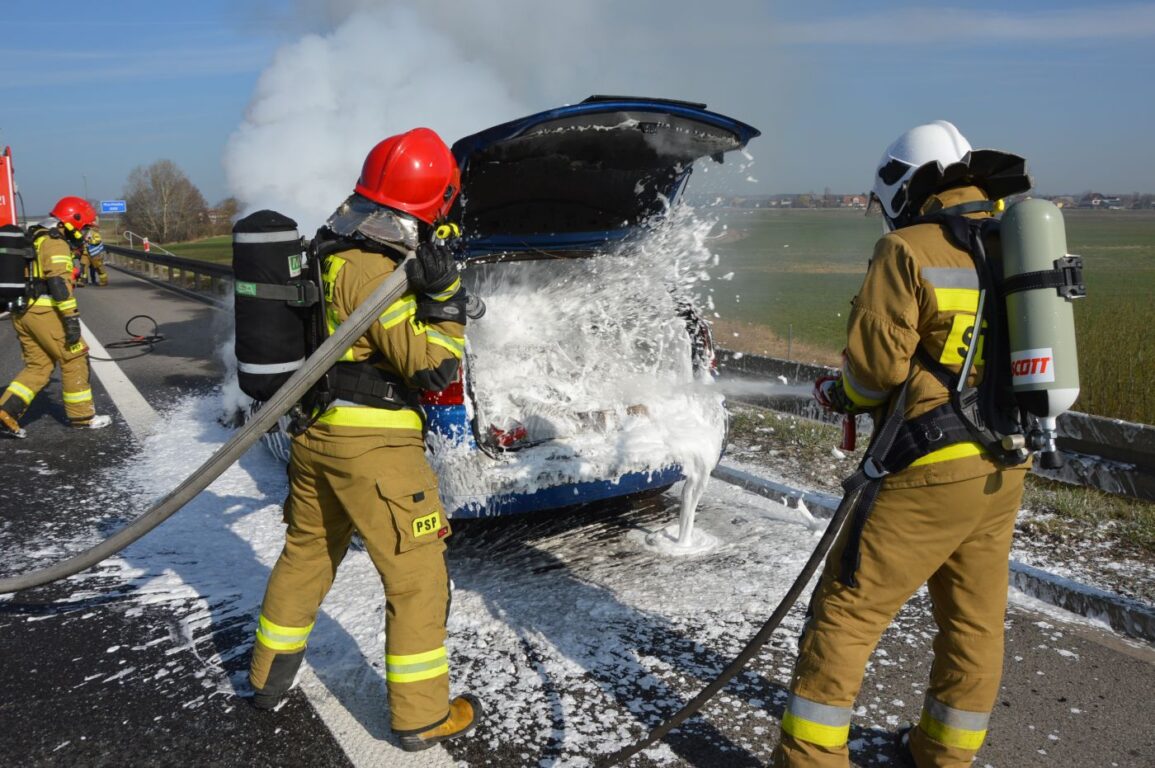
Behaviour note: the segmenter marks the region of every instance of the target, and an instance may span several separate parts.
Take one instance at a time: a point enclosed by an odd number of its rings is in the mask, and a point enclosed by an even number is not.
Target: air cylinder
[[[1081,258],[1068,256],[1064,222],[1060,209],[1051,202],[1040,199],[1028,199],[1012,205],[1001,220],[1001,237],[1012,385],[1020,407],[1038,419],[1042,434],[1033,441],[1032,449],[1053,454],[1057,417],[1072,407],[1080,391],[1073,306],[1073,301],[1085,295]]]
[[[277,390],[306,361],[308,312],[291,301],[298,293],[296,286],[302,275],[302,249],[296,221],[274,211],[261,210],[238,221],[233,228],[233,261],[235,296],[235,351],[238,368],[238,384],[247,395],[261,401],[270,400]]]

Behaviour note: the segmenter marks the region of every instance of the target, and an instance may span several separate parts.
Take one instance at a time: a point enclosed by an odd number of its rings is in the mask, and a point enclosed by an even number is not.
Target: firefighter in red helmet
[[[321,259],[327,323],[330,334],[392,273],[410,250],[418,257],[406,263],[409,289],[344,355],[327,374],[328,395],[312,406],[315,421],[292,439],[289,494],[285,507],[286,543],[269,579],[261,609],[250,671],[255,707],[272,709],[290,687],[302,660],[319,605],[329,589],[354,532],[358,533],[382,579],[386,597],[386,678],[393,730],[405,751],[420,750],[470,731],[481,714],[479,701],[469,694],[449,698],[449,670],[445,642],[450,593],[444,548],[451,529],[439,498],[437,477],[425,457],[423,415],[417,400],[420,390],[439,391],[455,380],[464,347],[466,299],[452,254],[442,240],[450,226],[444,219],[460,189],[459,170],[449,149],[433,130],[418,128],[383,140],[369,152],[355,189],[317,233],[312,252]]]
[[[24,366],[0,396],[0,435],[25,438],[26,434],[19,421],[39,391],[47,385],[56,366],[60,366],[65,413],[71,426],[78,428],[102,428],[112,423],[109,415],[96,415],[89,380],[88,349],[82,338],[79,312],[73,292],[72,257],[84,248],[87,229],[96,224],[96,214],[91,205],[81,197],[68,196],[59,200],[52,210],[50,218],[30,228],[27,238],[32,242],[35,256],[29,264],[29,277],[34,296],[25,310],[13,313],[12,320],[23,352]]]

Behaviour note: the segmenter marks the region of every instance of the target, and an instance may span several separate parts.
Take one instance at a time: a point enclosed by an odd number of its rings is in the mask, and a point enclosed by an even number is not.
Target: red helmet
[[[450,150],[435,132],[427,128],[416,128],[404,133],[384,139],[371,150],[365,159],[361,175],[355,187],[356,192],[379,204],[402,211],[431,224],[447,212],[460,190],[460,172]]]
[[[60,199],[51,211],[52,216],[64,223],[71,224],[75,229],[79,230],[94,223],[97,217],[94,209],[86,200],[73,196],[68,196]]]

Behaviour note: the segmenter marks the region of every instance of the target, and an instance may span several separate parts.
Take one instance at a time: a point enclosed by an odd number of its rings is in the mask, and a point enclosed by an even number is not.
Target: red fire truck
[[[0,157],[0,226],[17,224],[16,202],[15,198],[16,190],[13,175],[11,151],[9,147],[5,147],[3,153]]]

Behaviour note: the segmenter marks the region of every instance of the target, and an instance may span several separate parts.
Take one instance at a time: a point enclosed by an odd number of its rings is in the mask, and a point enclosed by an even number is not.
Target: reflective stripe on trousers
[[[303,649],[307,644],[308,637],[314,626],[314,622],[304,627],[287,627],[275,624],[262,613],[259,620],[256,636],[257,641],[276,651],[291,652]]]
[[[431,679],[448,673],[447,653],[445,647],[443,646],[423,653],[402,655],[386,654],[386,678],[391,683],[412,683]]]
[[[989,721],[989,713],[967,711],[950,707],[928,694],[925,699],[918,727],[933,740],[946,746],[976,752],[981,746],[985,738]]]
[[[852,708],[820,704],[792,693],[788,700],[781,725],[783,731],[799,740],[825,747],[841,747],[848,742],[852,712]]]

